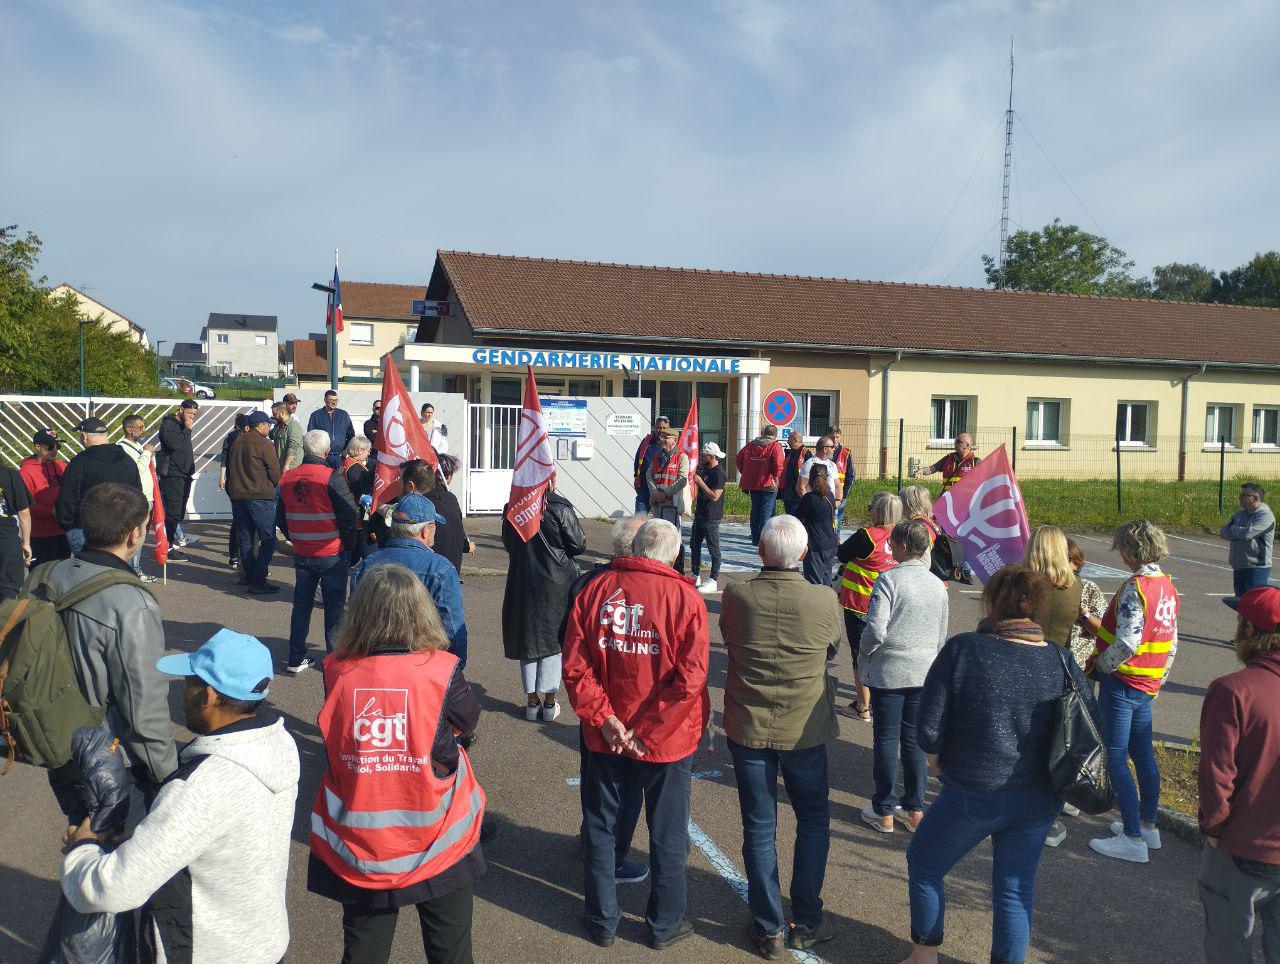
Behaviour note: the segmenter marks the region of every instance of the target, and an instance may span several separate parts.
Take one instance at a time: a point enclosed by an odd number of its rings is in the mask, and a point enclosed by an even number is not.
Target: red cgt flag
[[[438,470],[438,459],[414,411],[413,405],[392,358],[388,354],[384,359],[384,376],[381,400],[381,425],[374,448],[377,456],[372,505],[374,509],[400,494],[399,470],[403,462],[420,458]]]
[[[545,426],[533,372],[529,366],[519,426],[512,484],[505,514],[507,520],[526,543],[540,530],[547,490],[555,477],[556,468]]]
[[[679,437],[678,450],[688,456],[688,474],[690,482],[692,488],[692,479],[697,470],[699,458],[699,432],[697,399],[695,394]]]
[[[153,492],[152,510],[149,525],[153,532],[155,544],[154,549],[154,556],[157,564],[164,566],[167,562],[170,547],[167,538],[164,508],[153,458],[149,463]]]
[[[984,583],[1003,566],[1017,563],[1022,557],[1030,534],[1028,518],[1023,498],[1003,445],[985,458],[958,483],[940,496],[933,506],[934,514],[945,531],[964,545],[966,559]]]

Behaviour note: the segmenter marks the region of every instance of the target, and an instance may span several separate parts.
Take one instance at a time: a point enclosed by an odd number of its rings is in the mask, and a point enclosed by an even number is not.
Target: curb
[[[1165,806],[1159,806],[1156,823],[1159,829],[1167,831],[1191,844],[1199,846],[1203,844],[1203,836],[1199,828],[1197,820],[1185,814]]]

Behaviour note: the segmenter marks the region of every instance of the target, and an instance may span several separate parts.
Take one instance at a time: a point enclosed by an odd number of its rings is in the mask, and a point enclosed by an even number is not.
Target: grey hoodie
[[[157,938],[161,961],[190,954],[192,962],[263,964],[282,960],[289,942],[286,894],[290,840],[300,769],[297,746],[280,719],[255,717],[195,739],[182,750],[178,769],[167,780],[149,812],[128,840],[109,853],[91,841],[75,846],[63,859],[61,886],[66,899],[81,913],[126,911],[146,905],[144,920]]]
[[[1266,503],[1260,503],[1251,513],[1243,508],[1238,509],[1220,531],[1220,538],[1231,541],[1229,560],[1232,569],[1269,568],[1272,564],[1272,552],[1275,533],[1275,517]]]

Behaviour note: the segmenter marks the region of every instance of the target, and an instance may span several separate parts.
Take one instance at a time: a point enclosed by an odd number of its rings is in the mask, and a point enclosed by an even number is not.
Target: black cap
[[[107,434],[109,430],[105,422],[97,417],[89,417],[84,419],[75,426],[75,431],[86,434]]]
[[[198,403],[192,399],[184,399],[181,403],[179,407],[183,409],[198,409],[199,407]]]
[[[61,441],[53,430],[49,429],[39,429],[33,436],[32,440],[34,445],[43,445],[49,447],[57,447]]]

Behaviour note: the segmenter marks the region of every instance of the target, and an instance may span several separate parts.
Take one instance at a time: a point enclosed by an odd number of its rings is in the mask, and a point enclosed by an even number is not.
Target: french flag
[[[336,332],[344,331],[343,313],[338,268],[335,262],[335,266],[332,284],[333,292],[326,320],[326,327],[333,326]]]

